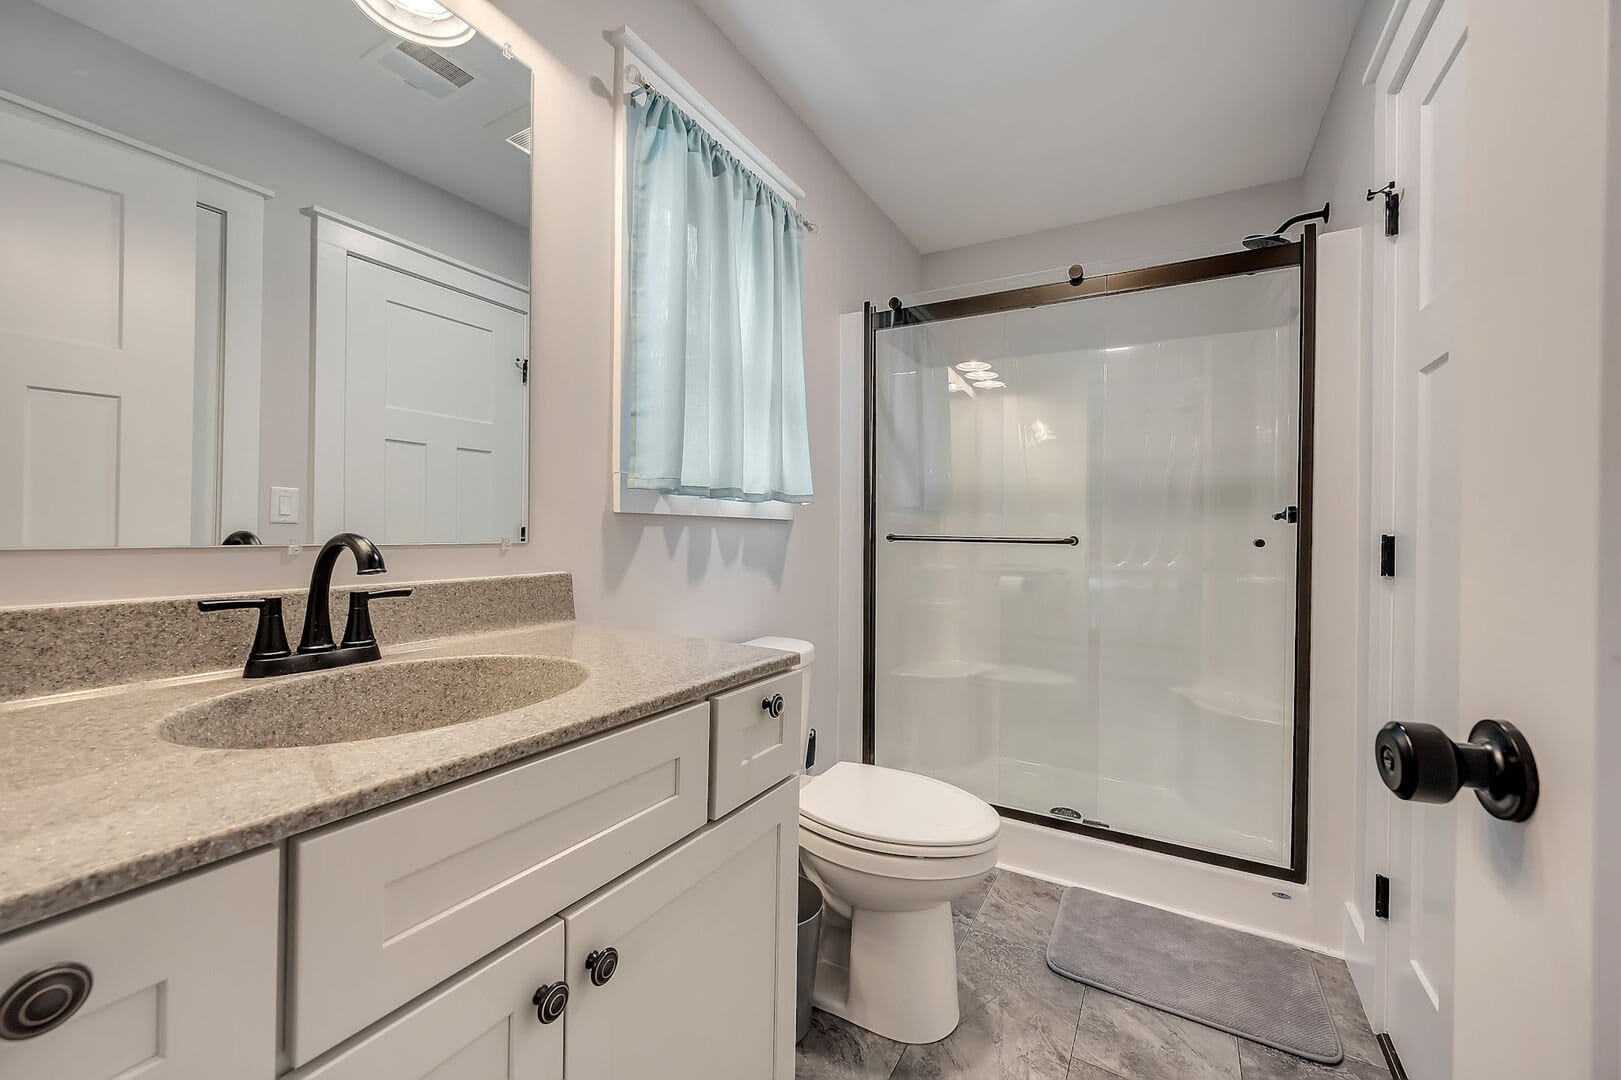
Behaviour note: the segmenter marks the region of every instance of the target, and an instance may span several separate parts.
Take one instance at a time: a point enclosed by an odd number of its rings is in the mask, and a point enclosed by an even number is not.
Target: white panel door
[[[569,1080],[792,1080],[794,1061],[795,888],[797,873],[798,782],[790,780],[565,912],[568,982],[571,988],[565,1045],[565,1072]],[[612,947],[618,965],[603,985],[593,985],[588,961]]]
[[[1459,653],[1461,437],[1466,356],[1460,354],[1463,274],[1465,7],[1462,0],[1444,0],[1433,22],[1420,26],[1400,55],[1411,64],[1394,75],[1386,100],[1387,166],[1402,190],[1400,231],[1389,254],[1391,340],[1383,429],[1390,440],[1389,473],[1383,487],[1385,513],[1396,540],[1395,576],[1389,583],[1379,649],[1388,672],[1383,713],[1374,720],[1437,724],[1461,742],[1468,734],[1459,712]],[[1457,830],[1459,815],[1483,812],[1467,792],[1447,806],[1388,800],[1386,874],[1392,879],[1383,981],[1385,1027],[1413,1080],[1445,1080],[1452,1075]]]
[[[527,355],[525,314],[433,281],[352,256],[347,261],[347,327],[345,407],[345,526],[385,543],[474,542],[516,539],[522,523],[527,390],[518,361]]]
[[[0,458],[0,548],[33,547],[180,546],[190,542],[196,189],[185,169],[109,140],[0,102]]]

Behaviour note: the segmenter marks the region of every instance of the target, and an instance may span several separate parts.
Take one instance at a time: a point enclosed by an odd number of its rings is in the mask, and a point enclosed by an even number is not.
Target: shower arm
[[[1280,235],[1295,225],[1308,221],[1320,219],[1326,224],[1329,219],[1330,203],[1325,202],[1324,206],[1318,211],[1305,212],[1291,217],[1285,221],[1274,231],[1273,235]]]

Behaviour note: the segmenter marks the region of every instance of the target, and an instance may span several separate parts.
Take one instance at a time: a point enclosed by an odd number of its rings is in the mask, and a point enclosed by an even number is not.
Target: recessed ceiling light
[[[979,360],[972,360],[956,364],[957,370],[964,372],[974,372],[983,371],[988,369],[992,366],[987,362]]]
[[[999,378],[998,373],[990,370],[978,370],[966,373],[966,377],[971,380],[977,381],[990,380]]]
[[[442,48],[457,46],[471,40],[475,32],[469,24],[434,0],[353,0],[357,7],[371,20],[392,34],[421,45]]]
[[[992,381],[982,381],[975,384],[977,389],[998,389],[1005,388],[1006,384],[1000,381],[990,380]]]

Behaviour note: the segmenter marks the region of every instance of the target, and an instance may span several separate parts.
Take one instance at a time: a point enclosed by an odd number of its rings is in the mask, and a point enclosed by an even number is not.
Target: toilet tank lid
[[[808,666],[814,661],[814,645],[807,640],[778,636],[766,636],[748,640],[741,644],[798,653],[801,657],[801,664]]]

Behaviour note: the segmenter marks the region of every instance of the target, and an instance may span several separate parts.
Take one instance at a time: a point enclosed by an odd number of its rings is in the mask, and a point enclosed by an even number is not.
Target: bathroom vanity
[[[793,945],[801,680],[793,654],[590,627],[563,620],[388,647],[380,663],[246,684],[233,673],[178,675],[0,704],[0,994],[0,1074],[12,1080],[124,1076],[223,1078],[688,1078],[788,1079],[793,1074]],[[0,617],[0,636],[10,648],[49,632]],[[265,745],[266,720],[280,704],[293,734]],[[458,723],[435,727],[423,700],[440,701]],[[536,701],[515,705],[499,696],[516,678]]]

